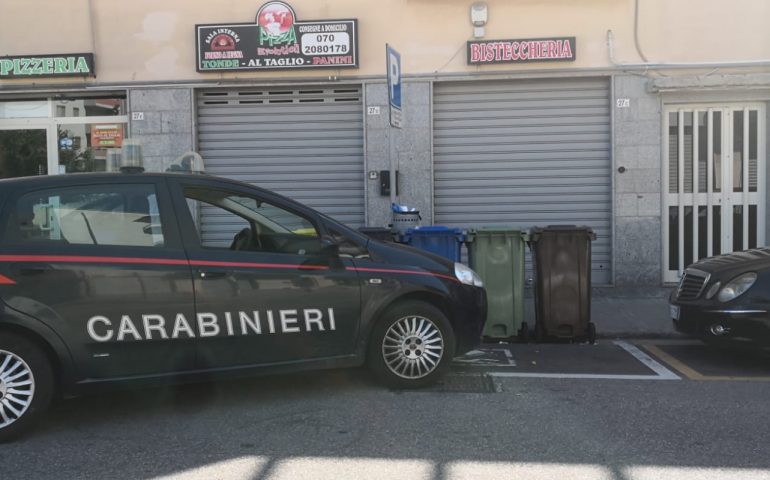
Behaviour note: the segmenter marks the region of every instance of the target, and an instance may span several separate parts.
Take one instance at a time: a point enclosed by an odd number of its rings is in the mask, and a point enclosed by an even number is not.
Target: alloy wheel
[[[25,361],[11,352],[0,350],[0,429],[7,427],[21,418],[29,408],[33,400],[35,389],[35,383],[32,371]]]
[[[427,376],[436,369],[442,358],[444,351],[444,340],[440,330],[430,319],[420,316],[408,316],[399,319],[390,326],[385,335],[382,344],[382,355],[388,368],[399,377],[407,379],[417,379]]]

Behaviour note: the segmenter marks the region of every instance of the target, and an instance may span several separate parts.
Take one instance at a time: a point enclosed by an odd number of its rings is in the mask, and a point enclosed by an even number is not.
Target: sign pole
[[[397,201],[396,186],[396,170],[397,168],[393,145],[393,128],[388,128],[389,156],[389,171],[390,193],[390,199],[391,207]]]
[[[402,128],[401,62],[400,54],[386,43],[386,60],[390,125],[388,132],[390,168],[389,170],[390,188],[390,199],[391,205],[397,202],[397,182],[396,169],[397,167],[396,156],[394,152],[394,128]]]

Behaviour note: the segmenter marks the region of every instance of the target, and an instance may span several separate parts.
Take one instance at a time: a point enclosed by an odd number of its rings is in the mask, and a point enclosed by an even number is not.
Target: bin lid
[[[540,227],[536,226],[531,229],[529,233],[534,240],[538,236],[544,233],[569,234],[584,234],[590,237],[592,240],[596,238],[596,234],[591,227],[583,225],[582,226],[570,225],[549,225],[545,227]]]
[[[519,227],[505,226],[491,226],[487,227],[482,227],[472,230],[475,232],[498,233],[507,233],[520,234],[524,230]]]
[[[459,228],[452,228],[444,226],[434,226],[420,226],[412,228],[407,229],[406,234],[409,235],[425,235],[430,236],[434,235],[438,236],[453,235],[463,235],[463,230]]]
[[[549,225],[545,227],[534,226],[532,230],[540,232],[547,231],[588,231],[592,232],[593,231],[591,227],[583,225],[578,226],[576,225]]]
[[[458,228],[451,228],[446,226],[433,225],[429,226],[419,226],[409,230],[428,232],[454,232],[452,233],[462,232],[462,230]]]
[[[495,226],[488,227],[482,227],[468,231],[468,241],[473,241],[477,237],[487,237],[499,235],[507,237],[521,237],[524,241],[528,240],[529,233],[528,230],[517,227]]]

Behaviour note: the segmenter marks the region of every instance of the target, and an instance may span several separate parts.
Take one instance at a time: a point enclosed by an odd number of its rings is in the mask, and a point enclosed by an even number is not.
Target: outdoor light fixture
[[[474,38],[482,38],[485,34],[485,30],[484,26],[486,25],[488,18],[488,8],[486,3],[482,2],[477,2],[471,5],[470,14],[471,22],[474,27]]]

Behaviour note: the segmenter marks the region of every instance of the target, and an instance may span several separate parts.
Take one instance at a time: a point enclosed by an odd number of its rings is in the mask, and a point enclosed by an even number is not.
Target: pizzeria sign
[[[241,71],[287,69],[358,67],[357,19],[298,21],[294,10],[289,4],[273,0],[263,5],[257,13],[254,23],[196,25],[197,53],[197,63],[196,68],[198,72]]]
[[[39,55],[13,56],[0,57],[0,79],[11,78],[25,78],[80,76],[95,76],[94,69],[94,57],[92,53],[80,53],[78,54],[61,54]]]

